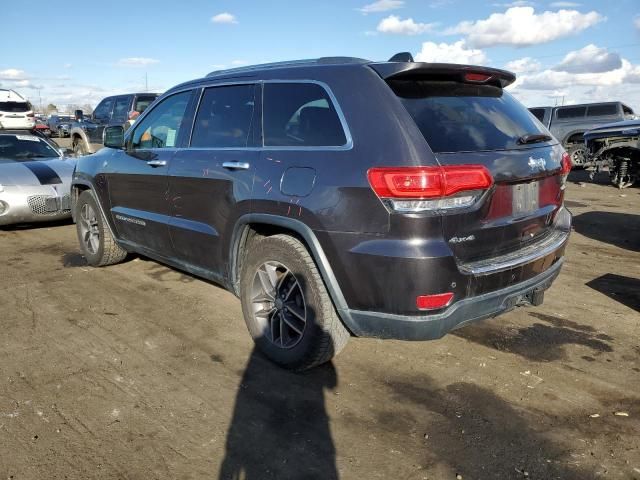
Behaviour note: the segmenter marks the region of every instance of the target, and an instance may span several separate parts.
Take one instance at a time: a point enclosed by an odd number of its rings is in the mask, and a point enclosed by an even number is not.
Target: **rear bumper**
[[[353,310],[349,310],[351,329],[356,336],[410,340],[427,340],[440,338],[449,332],[469,323],[496,316],[511,310],[517,306],[531,304],[533,294],[538,296],[548,288],[559,274],[564,258],[559,258],[555,263],[543,272],[523,282],[498,290],[458,301],[442,313],[420,316],[397,315],[384,313]]]

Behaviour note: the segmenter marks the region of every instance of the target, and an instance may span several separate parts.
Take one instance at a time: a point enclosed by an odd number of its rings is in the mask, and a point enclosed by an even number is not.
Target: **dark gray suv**
[[[287,368],[302,370],[329,360],[342,349],[351,335],[412,340],[436,339],[467,323],[500,314],[520,305],[537,304],[560,270],[572,219],[562,202],[570,163],[565,151],[522,105],[502,89],[516,78],[509,72],[484,67],[402,61],[374,62],[349,58],[326,58],[221,71],[175,87],[158,99],[124,135],[122,126],[106,128],[104,150],[79,159],[73,182],[74,212],[81,249],[92,266],[119,263],[131,251],[219,283],[240,297],[246,323],[255,342],[268,357]]]

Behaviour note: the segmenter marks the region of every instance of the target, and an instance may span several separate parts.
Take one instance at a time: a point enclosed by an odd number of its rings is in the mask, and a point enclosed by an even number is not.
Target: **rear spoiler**
[[[385,81],[403,79],[408,80],[429,77],[451,77],[461,82],[466,82],[478,84],[492,84],[503,88],[514,82],[516,78],[515,74],[505,70],[491,68],[479,66],[454,64],[436,63],[408,62],[382,62],[378,63],[369,63],[368,66],[378,73]],[[476,74],[475,79],[470,80],[467,76],[469,74]],[[478,80],[478,78],[483,78],[483,80]]]

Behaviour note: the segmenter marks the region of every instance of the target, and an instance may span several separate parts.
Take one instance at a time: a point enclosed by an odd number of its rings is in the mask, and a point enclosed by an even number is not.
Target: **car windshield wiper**
[[[517,143],[522,145],[548,141],[553,139],[550,135],[546,134],[526,134],[517,139]]]

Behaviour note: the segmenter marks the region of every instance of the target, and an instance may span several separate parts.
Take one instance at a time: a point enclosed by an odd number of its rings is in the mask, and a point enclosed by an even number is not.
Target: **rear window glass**
[[[487,85],[480,86],[447,81],[394,80],[390,85],[412,117],[433,151],[439,152],[483,151],[522,148],[517,142],[523,135],[548,133],[532,116],[527,109],[501,88]]]
[[[530,112],[541,122],[545,121],[544,120],[545,110],[543,109],[537,109],[533,108],[535,109],[530,109]]]
[[[618,114],[618,104],[608,104],[606,105],[596,105],[588,107],[587,116],[607,116],[614,115]]]
[[[28,112],[31,108],[28,102],[0,102],[0,111],[5,112],[18,113]]]
[[[556,115],[556,118],[560,119],[579,118],[584,117],[586,112],[586,107],[564,107],[562,108],[558,108]]]
[[[140,113],[143,113],[150,104],[158,97],[150,95],[149,95],[147,96],[138,96],[135,103],[134,110]]]
[[[335,108],[326,90],[321,85],[310,83],[265,83],[264,88],[264,111],[263,116],[264,146],[306,147],[315,146],[344,146],[346,142],[346,136]]]

